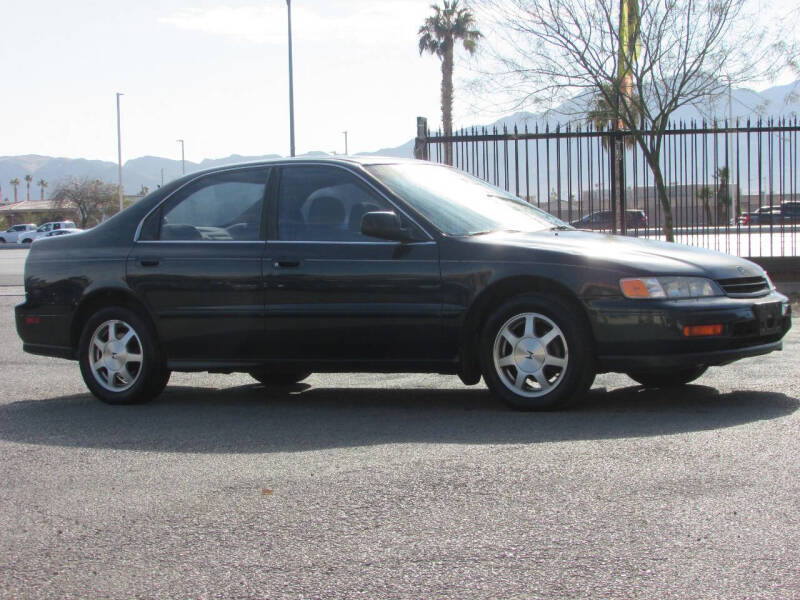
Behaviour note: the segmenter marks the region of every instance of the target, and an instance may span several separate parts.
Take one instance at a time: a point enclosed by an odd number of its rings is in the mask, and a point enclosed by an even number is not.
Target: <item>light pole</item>
[[[182,174],[185,175],[185,168],[184,147],[184,140],[182,139],[175,140],[180,143],[181,147],[181,156],[182,170]]]
[[[343,131],[344,136],[345,148],[345,156],[349,155],[348,150],[348,133],[345,129],[345,131]]]
[[[120,109],[120,96],[125,94],[117,92],[116,95],[117,121],[118,147],[118,185],[119,207],[120,213],[123,209],[123,198],[122,175],[121,144],[121,132]]]
[[[291,0],[287,0],[288,24],[288,50],[289,72],[289,99],[290,121],[290,156],[295,157],[294,115],[293,96],[293,76],[292,53],[291,17]]]

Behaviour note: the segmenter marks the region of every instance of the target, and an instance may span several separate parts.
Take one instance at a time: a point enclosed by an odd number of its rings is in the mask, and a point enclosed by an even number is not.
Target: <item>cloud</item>
[[[326,3],[316,7],[292,5],[292,34],[294,39],[312,42],[343,40],[353,44],[368,45],[385,44],[393,39],[406,40],[414,35],[429,9],[427,3],[404,0],[373,2],[354,0],[350,2]],[[257,44],[284,44],[287,36],[287,19],[285,3],[281,3],[235,6],[220,5],[207,8],[186,8],[160,18],[159,22],[186,30],[231,37]]]

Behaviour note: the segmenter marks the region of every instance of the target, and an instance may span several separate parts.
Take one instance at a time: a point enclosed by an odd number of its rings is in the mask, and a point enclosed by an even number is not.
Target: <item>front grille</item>
[[[746,277],[742,278],[723,279],[717,281],[727,295],[733,297],[749,297],[765,295],[769,290],[769,286],[767,280],[763,277]]]

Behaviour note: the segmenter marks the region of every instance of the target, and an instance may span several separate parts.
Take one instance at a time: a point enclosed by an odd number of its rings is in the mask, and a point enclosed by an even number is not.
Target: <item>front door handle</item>
[[[139,261],[141,265],[147,267],[158,266],[160,261],[159,258],[153,257],[142,257]]]

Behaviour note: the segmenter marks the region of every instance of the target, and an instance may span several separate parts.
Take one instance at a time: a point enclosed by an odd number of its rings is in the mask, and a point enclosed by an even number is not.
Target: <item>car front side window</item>
[[[361,221],[364,214],[375,211],[390,211],[394,209],[354,175],[342,169],[315,165],[288,166],[282,169],[278,200],[278,239],[284,241],[336,241],[353,242],[376,241],[378,239],[362,234]]]

